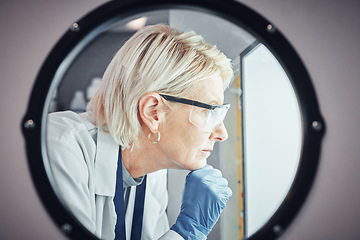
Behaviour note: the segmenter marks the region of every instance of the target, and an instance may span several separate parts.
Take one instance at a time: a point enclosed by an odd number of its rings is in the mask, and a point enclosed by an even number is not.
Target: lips
[[[210,152],[211,154],[212,150],[213,149],[203,149],[202,151],[206,152]]]

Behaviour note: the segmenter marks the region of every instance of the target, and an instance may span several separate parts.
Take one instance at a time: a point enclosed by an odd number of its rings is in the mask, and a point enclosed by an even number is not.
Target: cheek
[[[204,140],[201,140],[201,137],[197,133],[196,129],[194,129],[193,125],[189,125],[185,127],[181,126],[176,126],[170,134],[166,134],[166,138],[164,135],[164,143],[166,146],[168,154],[174,161],[181,163],[185,162],[192,159],[200,150],[203,145]],[[187,124],[182,124],[185,125]]]
[[[206,146],[206,141],[208,137],[205,133],[199,131],[196,127],[192,125],[192,127],[189,127],[186,132],[183,132],[183,137],[180,143],[178,144],[181,146],[178,150],[178,157],[180,157],[181,158],[177,160],[190,164],[196,164],[196,162],[200,160],[198,159],[204,158],[204,154],[202,151]]]
[[[199,159],[203,158],[201,150],[206,146],[206,142],[209,138],[208,134],[199,130],[199,128],[190,123],[188,117],[188,112],[184,111],[180,111],[170,117],[164,127],[164,138],[163,138],[165,150],[168,159],[174,161],[188,169],[191,168],[199,168],[198,163]]]
[[[192,153],[190,152],[195,152],[195,149],[199,148],[199,146],[201,142],[198,136],[196,136],[194,129],[190,126],[189,126],[185,128],[178,128],[171,137],[171,141],[174,148],[172,149],[179,155],[188,155]],[[189,157],[191,156],[186,156]]]
[[[184,145],[190,149],[197,148],[202,145],[203,145],[207,137],[205,133],[200,131],[198,127],[195,126],[188,121],[186,124],[183,124],[183,127],[178,129],[178,138],[181,142]]]

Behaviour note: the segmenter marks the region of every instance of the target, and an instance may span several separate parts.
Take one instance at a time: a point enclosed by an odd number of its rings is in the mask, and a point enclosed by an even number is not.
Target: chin
[[[200,159],[202,160],[197,160],[199,161],[195,163],[197,164],[193,164],[193,166],[191,166],[192,168],[188,170],[192,170],[191,171],[203,168],[205,165],[206,167],[207,161],[206,159]]]

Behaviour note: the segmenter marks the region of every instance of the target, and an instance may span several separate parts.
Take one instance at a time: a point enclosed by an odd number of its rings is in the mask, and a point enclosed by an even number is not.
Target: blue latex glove
[[[209,165],[207,165],[201,169],[190,172],[186,178],[185,188],[183,195],[181,210],[175,224],[170,229],[181,235],[185,240],[193,240],[206,239],[211,230],[217,221],[223,209],[225,208],[227,200],[231,197],[232,192],[228,185],[227,179],[223,178],[221,172]]]

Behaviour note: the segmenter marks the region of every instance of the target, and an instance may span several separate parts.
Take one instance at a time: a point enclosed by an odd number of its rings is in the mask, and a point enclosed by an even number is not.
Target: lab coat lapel
[[[95,159],[94,177],[95,179],[95,193],[99,195],[110,196],[115,196],[116,175],[118,158],[118,152],[119,146],[114,140],[110,134],[99,130],[97,136],[97,151]]]

